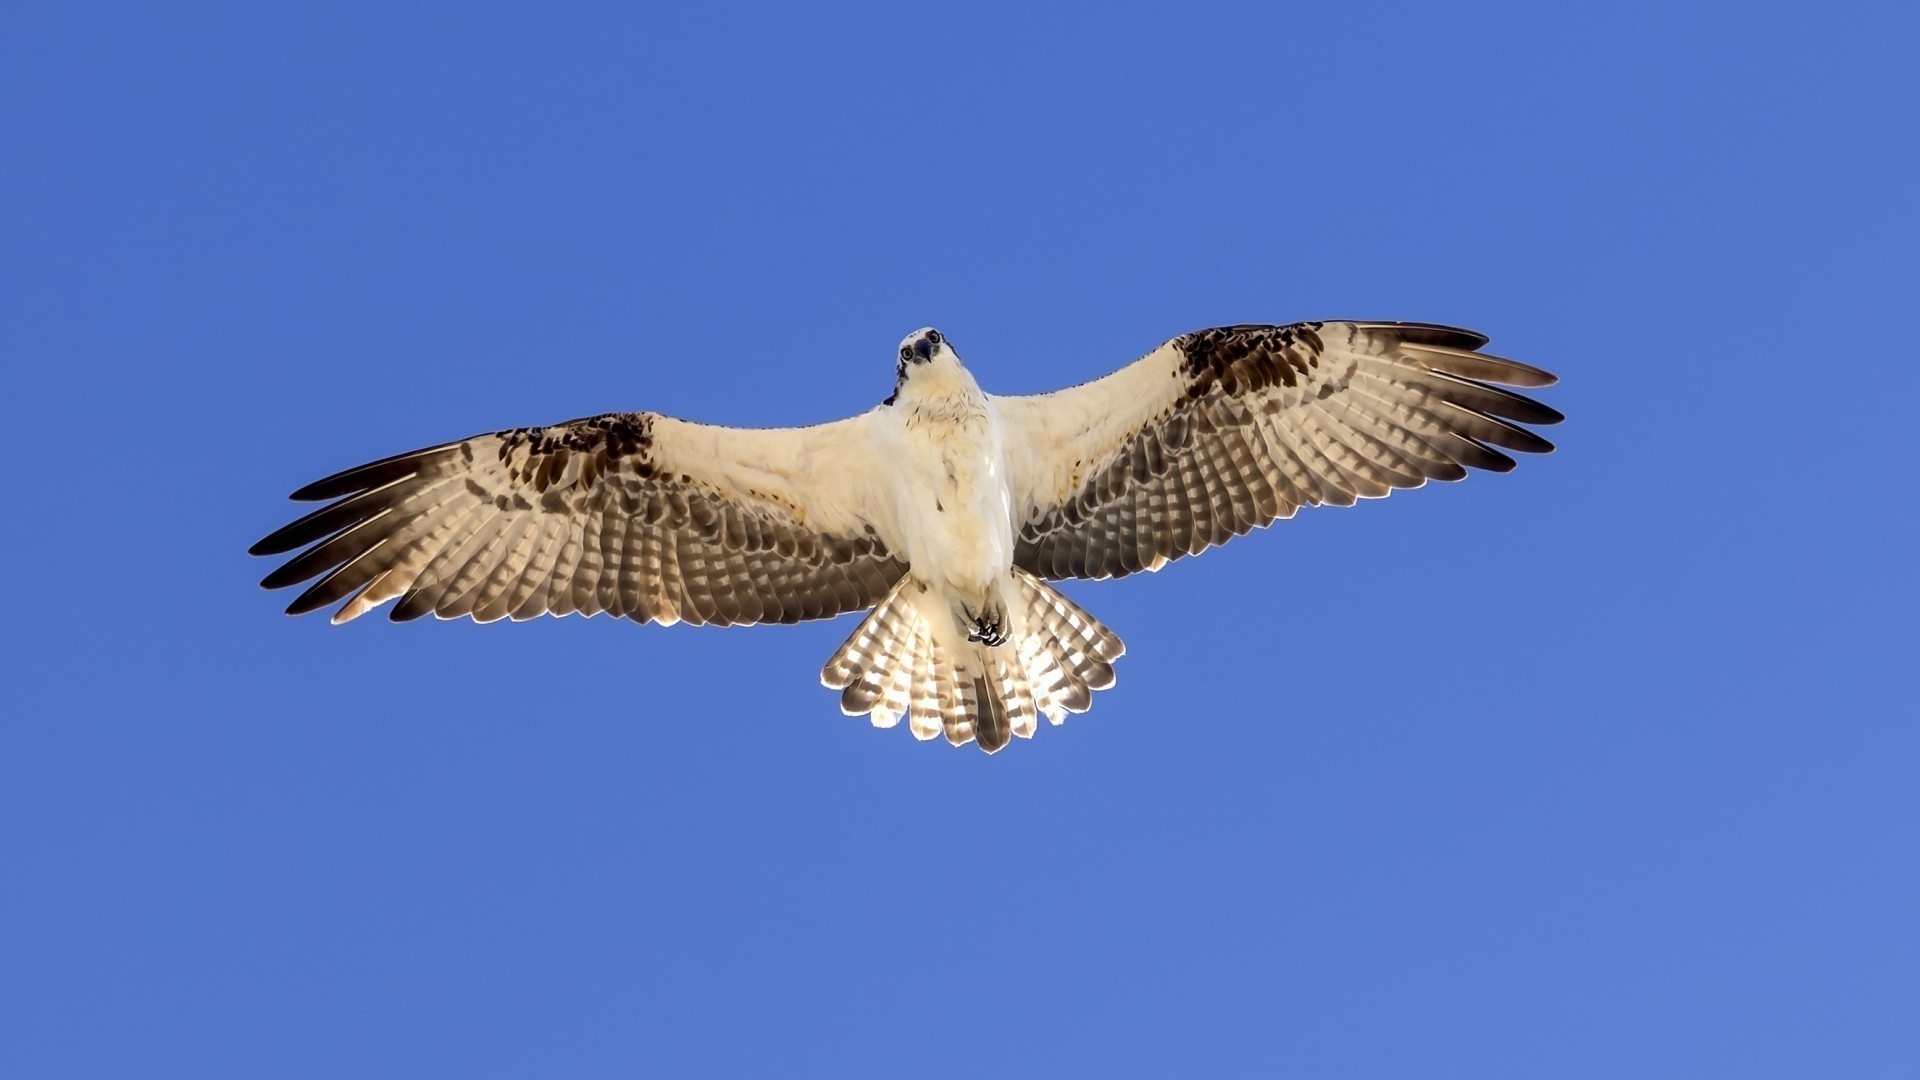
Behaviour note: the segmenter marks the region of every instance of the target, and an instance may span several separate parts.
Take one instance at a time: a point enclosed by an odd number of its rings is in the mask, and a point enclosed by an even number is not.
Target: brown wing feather
[[[294,499],[332,501],[254,544],[253,555],[277,555],[305,548],[262,580],[269,589],[318,580],[291,602],[290,615],[341,603],[334,621],[347,621],[395,597],[394,621],[423,616],[526,619],[542,613],[611,613],[641,621],[735,624],[800,621],[870,607],[905,571],[871,522],[843,506],[812,515],[794,491],[777,491],[777,475],[759,464],[707,471],[687,460],[742,441],[749,450],[808,453],[814,429],[791,429],[787,444],[770,443],[779,432],[726,432],[636,412],[592,417],[549,427],[508,430],[399,455],[338,473],[298,490]],[[678,432],[698,432],[699,442],[676,456],[659,441]],[[763,491],[741,486],[742,476],[771,478]]]
[[[1035,574],[1055,579],[1117,577],[1159,566],[1293,514],[1301,505],[1344,505],[1437,480],[1460,480],[1469,468],[1508,471],[1515,462],[1500,449],[1543,454],[1553,446],[1521,424],[1548,425],[1563,418],[1548,406],[1492,384],[1532,388],[1555,382],[1546,371],[1476,351],[1489,339],[1470,331],[1428,324],[1335,322],[1221,327],[1183,335],[1110,377],[1054,394],[999,400],[1011,443],[1028,462],[1015,484],[1021,518],[1014,562]]]

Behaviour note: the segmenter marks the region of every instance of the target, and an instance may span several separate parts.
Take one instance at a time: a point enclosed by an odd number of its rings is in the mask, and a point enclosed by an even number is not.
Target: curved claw
[[[962,606],[968,627],[968,641],[981,643],[991,647],[1003,646],[1009,639],[1005,606],[995,597],[983,611],[976,612],[969,606]]]

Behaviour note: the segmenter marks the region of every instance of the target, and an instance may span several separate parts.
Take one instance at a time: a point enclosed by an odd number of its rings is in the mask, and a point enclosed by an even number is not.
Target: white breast
[[[1011,498],[999,420],[988,397],[969,386],[957,394],[902,403],[899,409],[898,453],[893,498],[908,559],[917,577],[961,595],[978,597],[999,584],[1010,568],[1012,551]]]

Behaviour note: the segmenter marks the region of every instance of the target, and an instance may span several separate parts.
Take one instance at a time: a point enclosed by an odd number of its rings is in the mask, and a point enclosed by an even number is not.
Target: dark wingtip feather
[[[340,599],[347,593],[354,591],[354,588],[340,589],[337,584],[335,575],[329,575],[303,592],[290,603],[286,610],[287,615],[302,615],[323,608]]]
[[[389,622],[400,623],[414,621],[433,612],[433,598],[438,595],[437,591],[430,593],[418,585],[408,590],[388,612]]]
[[[1525,403],[1535,411],[1533,417],[1519,417],[1523,422],[1544,425],[1552,425],[1562,423],[1565,419],[1565,415],[1553,408],[1535,400],[1521,395],[1514,394],[1509,396]]]
[[[320,538],[300,539],[295,527],[302,523],[295,522],[278,530],[257,542],[248,549],[249,556],[269,556],[285,554]]]
[[[1557,424],[1564,420],[1564,416],[1556,410],[1536,400],[1490,384],[1437,371],[1430,371],[1428,376],[1443,398],[1463,407],[1521,423],[1545,425]]]
[[[254,544],[248,553],[257,556],[283,554],[319,541],[372,518],[392,504],[392,500],[375,495],[364,495],[333,503],[315,510],[284,526]]]
[[[300,557],[279,564],[267,577],[259,578],[260,588],[285,588],[291,584],[298,584],[332,567],[332,563],[324,563],[319,559],[308,559],[314,552],[306,552]]]
[[[302,487],[288,497],[295,501],[318,501],[335,499],[359,493],[415,473],[435,457],[454,453],[459,444],[444,445],[412,451],[365,464],[333,474]]]
[[[1473,438],[1455,433],[1455,437],[1465,446],[1456,456],[1461,463],[1471,467],[1493,472],[1504,473],[1514,470],[1517,466],[1517,461]]]
[[[1388,331],[1409,342],[1472,351],[1490,343],[1490,337],[1473,330],[1441,324],[1391,321],[1357,321],[1354,325],[1369,330]]]
[[[1553,444],[1530,430],[1485,414],[1478,414],[1490,427],[1484,430],[1474,432],[1473,437],[1482,442],[1509,450],[1527,453],[1551,453],[1554,449]]]

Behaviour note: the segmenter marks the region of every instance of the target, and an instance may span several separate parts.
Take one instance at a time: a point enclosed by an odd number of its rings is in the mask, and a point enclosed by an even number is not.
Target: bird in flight
[[[1091,705],[1093,692],[1111,686],[1122,640],[1048,582],[1148,572],[1318,504],[1344,505],[1478,470],[1510,471],[1509,451],[1547,453],[1553,446],[1523,426],[1559,423],[1560,412],[1499,386],[1535,388],[1556,382],[1547,371],[1480,352],[1486,336],[1433,324],[1337,321],[1220,327],[1180,335],[1105,378],[1040,396],[987,394],[939,330],[919,329],[899,345],[894,392],[881,405],[852,418],[805,428],[741,429],[698,424],[648,412],[618,413],[475,436],[357,466],[300,488],[292,499],[327,503],[254,544],[252,555],[296,554],[262,580],[270,590],[315,580],[286,610],[297,615],[338,603],[332,622],[343,623],[397,599],[389,618],[496,619],[602,612],[661,625],[787,623],[869,611],[821,672],[846,712],[890,728],[906,717],[916,738],[976,743],[989,754]]]

